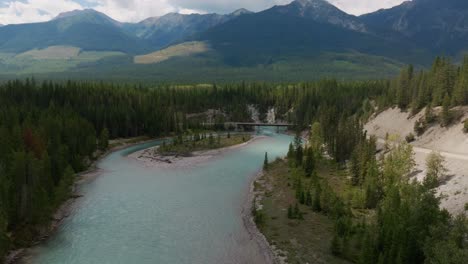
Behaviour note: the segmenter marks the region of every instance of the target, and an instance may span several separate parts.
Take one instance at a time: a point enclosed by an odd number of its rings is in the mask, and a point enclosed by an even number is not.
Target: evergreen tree
[[[265,154],[263,168],[265,170],[269,169],[268,168],[269,163],[268,158],[268,154],[266,151]]]
[[[335,235],[332,240],[331,243],[331,253],[336,256],[339,256],[341,253],[341,245],[339,237]]]
[[[320,159],[323,153],[323,147],[324,141],[323,143],[322,129],[321,124],[318,122],[314,122],[311,128],[309,139],[309,146],[311,150],[315,155],[314,159]]]
[[[467,54],[464,58],[463,64],[460,70],[459,76],[455,86],[454,91],[452,97],[452,105],[464,105],[468,103],[468,56]]]
[[[103,151],[107,150],[109,143],[109,130],[107,128],[103,128],[101,131],[99,138],[98,144],[101,151]]]
[[[306,177],[310,177],[315,169],[315,162],[314,157],[315,155],[312,148],[309,148],[307,152],[307,154],[305,162],[304,169],[306,176]]]
[[[299,200],[300,204],[305,204],[306,202],[306,195],[304,191],[302,190],[300,194],[300,198]]]
[[[300,147],[299,145],[295,151],[296,157],[295,156],[295,161],[296,167],[298,167],[302,166],[303,160],[303,148],[301,144]]]
[[[452,120],[452,114],[450,110],[450,98],[448,94],[446,94],[443,100],[442,120],[442,125],[444,126],[448,126],[451,124]]]
[[[314,196],[314,197],[312,205],[312,208],[314,212],[320,212],[322,210],[321,205],[321,188],[319,184],[318,183],[315,189]]]
[[[288,214],[287,212],[288,219],[294,219],[294,215],[292,206],[290,204],[288,208]]]
[[[308,190],[306,194],[306,198],[305,203],[307,206],[312,206],[312,198],[310,190]]]

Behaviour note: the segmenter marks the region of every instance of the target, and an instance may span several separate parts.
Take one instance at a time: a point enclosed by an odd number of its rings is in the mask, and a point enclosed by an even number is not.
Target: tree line
[[[427,106],[435,107],[446,105],[450,107],[464,105],[468,105],[468,56],[466,56],[460,65],[452,63],[450,58],[441,57],[437,57],[429,70],[416,70],[410,65],[402,69],[400,75],[388,83],[388,88],[384,94],[379,100],[379,104],[383,106],[391,106],[396,105],[403,109],[412,109],[413,113],[416,113]]]
[[[9,81],[0,86],[0,255],[5,254],[9,249],[28,245],[50,220],[52,214],[63,201],[69,198],[75,174],[84,170],[107,148],[109,139],[134,137],[144,135],[152,137],[182,134],[186,131],[201,131],[205,128],[202,123],[206,121],[203,114],[209,109],[218,110],[214,117],[215,122],[236,121],[251,121],[246,105],[255,105],[263,114],[274,105],[278,117],[286,121],[297,123],[299,130],[320,113],[326,123],[323,130],[344,131],[335,115],[326,115],[331,111],[338,113],[360,109],[363,98],[376,97],[383,91],[383,82],[359,82],[339,83],[333,80],[310,83],[275,85],[263,83],[239,83],[235,84],[194,86],[176,86],[162,85],[152,88],[94,82],[67,82],[57,83],[46,81],[38,84],[33,78],[22,81]],[[338,140],[330,137],[329,141]]]

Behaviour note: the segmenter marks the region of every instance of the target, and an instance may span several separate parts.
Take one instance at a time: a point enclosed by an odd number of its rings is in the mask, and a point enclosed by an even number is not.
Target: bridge
[[[284,123],[275,123],[271,124],[267,123],[262,123],[244,122],[229,122],[226,124],[232,124],[236,126],[243,126],[252,127],[250,126],[259,127],[294,127],[295,125],[296,124]]]
[[[296,124],[288,123],[271,123],[273,124],[268,123],[248,122],[226,122],[224,123],[203,123],[203,126],[223,126],[226,128],[233,128],[237,129],[241,127],[243,128],[264,127],[276,127],[278,128],[283,127],[290,128],[296,126]]]

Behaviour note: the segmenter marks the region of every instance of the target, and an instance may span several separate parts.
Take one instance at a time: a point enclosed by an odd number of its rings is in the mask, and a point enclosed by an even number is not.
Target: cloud
[[[359,15],[372,12],[384,8],[389,8],[401,4],[407,0],[329,0],[329,2],[335,5],[339,8],[345,11],[350,14]]]
[[[0,5],[0,24],[12,24],[47,21],[51,19],[62,12],[83,8],[80,4],[75,1],[69,0],[49,1],[51,0],[29,0],[25,1],[9,1]]]
[[[199,10],[206,10],[207,12],[228,13],[232,12],[240,8],[245,8],[252,11],[260,11],[275,5],[281,5],[290,3],[293,0],[238,0],[234,1],[230,0],[171,0],[171,4],[172,3],[178,6],[182,6],[186,8],[194,9]]]
[[[93,8],[108,15],[113,18],[119,21],[132,22],[140,21],[149,17],[163,15],[172,12],[177,12],[186,14],[193,13],[204,13],[204,10],[197,10],[175,5],[169,0],[97,0]]]
[[[197,10],[205,10],[208,12],[228,13],[240,8],[245,8],[254,11],[260,11],[275,5],[282,5],[290,3],[293,0],[235,0],[237,1],[229,0],[170,0],[170,3],[175,5]],[[341,9],[352,14],[358,15],[375,11],[382,8],[388,8],[400,4],[406,0],[327,0]]]
[[[51,19],[60,13],[77,9],[93,8],[108,15],[117,20],[125,22],[134,22],[142,20],[148,17],[163,15],[170,12],[191,13],[209,13],[213,12],[222,13],[228,13],[240,8],[246,8],[253,11],[259,11],[275,5],[287,4],[293,0],[180,0],[0,0],[0,24],[10,24],[34,22],[46,21]],[[344,11],[357,15],[374,11],[382,8],[386,8],[394,6],[405,0],[328,0]]]

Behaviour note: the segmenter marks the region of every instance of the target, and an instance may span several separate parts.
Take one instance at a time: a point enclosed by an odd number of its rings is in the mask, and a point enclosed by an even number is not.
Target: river
[[[72,213],[49,240],[34,249],[29,262],[35,264],[112,264],[125,263],[148,264],[177,264],[264,263],[265,261],[256,242],[252,240],[243,223],[241,212],[245,202],[251,180],[263,165],[264,153],[268,152],[270,160],[286,154],[291,137],[283,134],[277,134],[268,129],[261,132],[264,136],[245,146],[229,150],[215,158],[192,168],[166,169],[145,167],[125,155],[160,143],[156,142],[139,145],[115,152],[103,159],[97,166],[103,171],[97,178],[80,186],[80,192],[84,195],[74,205]]]

